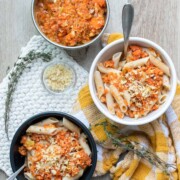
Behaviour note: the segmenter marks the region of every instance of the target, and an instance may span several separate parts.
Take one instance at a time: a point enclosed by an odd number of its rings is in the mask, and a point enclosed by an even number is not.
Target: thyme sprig
[[[120,147],[125,149],[126,150],[134,152],[136,155],[147,160],[148,162],[162,170],[164,173],[170,176],[171,176],[171,174],[168,169],[171,167],[172,168],[176,169],[176,166],[173,164],[169,164],[164,161],[161,159],[155,154],[148,149],[140,143],[138,142],[128,140],[127,137],[121,137],[122,133],[121,135],[120,132],[117,126],[111,124],[106,121],[105,122],[99,123],[94,126],[103,126],[104,132],[106,133],[107,137],[111,139],[113,144],[117,147]],[[112,134],[109,130],[108,132],[107,126],[110,125],[111,127],[111,128],[115,129],[115,134]],[[114,136],[117,132],[119,135],[119,137],[118,138]]]
[[[36,52],[33,50],[34,51],[30,51],[25,57],[18,57],[18,61],[14,64],[14,68],[13,69],[10,73],[8,77],[9,81],[8,83],[8,87],[6,99],[5,104],[5,111],[4,115],[5,123],[5,131],[8,139],[9,139],[8,134],[8,124],[10,108],[11,105],[13,92],[15,91],[17,83],[25,68],[31,63],[35,60],[39,58],[44,62],[48,62],[51,61],[51,53]]]

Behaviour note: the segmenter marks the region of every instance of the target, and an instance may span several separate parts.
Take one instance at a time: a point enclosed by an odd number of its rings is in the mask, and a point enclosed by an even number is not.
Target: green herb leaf
[[[5,131],[8,139],[9,139],[8,134],[8,124],[10,108],[11,105],[13,92],[15,91],[18,81],[24,70],[27,66],[27,65],[31,63],[39,58],[41,58],[43,62],[47,62],[51,61],[51,53],[45,53],[39,52],[31,51],[24,57],[19,57],[17,58],[22,61],[19,64],[19,61],[16,62],[13,69],[10,73],[8,78],[9,80],[7,93],[5,105],[5,112],[4,116],[5,122]]]
[[[157,156],[157,155],[152,152],[141,144],[141,143],[133,141],[128,140],[126,137],[121,138],[121,136],[118,137],[114,136],[116,134],[113,134],[107,130],[107,126],[110,125],[111,125],[111,127],[116,129],[116,132],[114,133],[119,133],[117,134],[121,135],[118,127],[109,123],[109,125],[107,122],[103,122],[95,125],[96,126],[103,126],[105,132],[107,136],[107,137],[111,139],[113,144],[117,147],[120,147],[126,149],[124,150],[132,151],[138,156],[147,160],[148,162],[162,170],[163,172],[171,177],[171,174],[168,169],[171,167],[175,169],[176,169],[175,165],[173,164],[168,164]]]

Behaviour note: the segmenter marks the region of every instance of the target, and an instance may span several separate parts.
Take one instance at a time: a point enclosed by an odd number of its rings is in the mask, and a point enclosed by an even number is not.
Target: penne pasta
[[[63,127],[58,127],[56,132],[59,133],[57,132],[64,131],[68,131],[68,129],[62,126]]]
[[[80,128],[78,127],[74,124],[65,118],[63,118],[63,123],[64,127],[65,127],[70,130],[70,131],[75,132],[80,136]]]
[[[113,115],[115,114],[114,104],[114,100],[110,92],[106,93],[106,101],[107,107],[110,113]]]
[[[129,109],[132,111],[137,111],[137,108],[135,106],[131,106]]]
[[[143,48],[144,51],[147,52],[148,55],[150,56],[151,55],[155,57],[158,55],[156,53],[153,49],[149,48]]]
[[[126,59],[127,62],[131,62],[133,58],[131,49],[130,51],[127,52]]]
[[[136,67],[145,65],[148,61],[149,59],[149,57],[145,57],[147,58],[137,59],[139,60],[129,62],[124,65],[123,69],[136,68]]]
[[[151,101],[149,104],[148,108],[144,111],[144,116],[145,116],[150,112],[152,111],[152,107],[157,103],[156,99],[155,101]]]
[[[106,74],[109,73],[120,73],[120,71],[112,68],[108,68],[104,67],[102,63],[99,63],[101,64],[97,64],[99,65],[97,66],[99,71],[102,73]]]
[[[170,76],[170,72],[169,67],[162,62],[161,62],[157,60],[152,56],[150,56],[150,62],[155,66],[162,70],[167,76]]]
[[[33,150],[31,150],[31,151],[27,153],[27,157],[34,156],[35,155],[35,151]],[[27,160],[28,164],[28,168],[29,166],[30,162],[28,161]]]
[[[163,75],[163,85],[165,89],[170,90],[170,83],[169,79],[167,75]]]
[[[115,53],[112,58],[112,59],[114,63],[114,67],[116,70],[119,66],[120,59],[122,54],[122,52],[117,52],[119,53]]]
[[[110,91],[112,95],[118,104],[120,108],[120,109],[124,114],[127,110],[127,107],[124,102],[124,100],[120,94],[119,93],[117,89],[114,85],[111,85],[110,87]]]
[[[99,71],[95,71],[94,77],[95,81],[96,89],[97,89],[98,97],[101,98],[104,93],[104,86],[101,75]]]
[[[116,108],[115,111],[117,116],[122,119],[123,117],[124,119],[124,113],[122,113],[120,109]]]
[[[85,152],[89,155],[91,154],[91,151],[88,144],[87,145],[86,136],[83,134],[82,133],[79,139],[79,142],[80,144],[83,148]]]
[[[127,90],[123,92],[123,96],[126,101],[127,101],[128,106],[130,106],[131,97],[130,96],[129,92]]]
[[[41,126],[49,124],[53,124],[61,122],[60,121],[53,117],[46,119],[41,122],[35,124],[38,126]]]
[[[56,2],[57,0],[49,0],[49,2],[57,3]]]
[[[25,159],[26,166],[29,168],[32,166],[32,162],[30,160],[29,162],[30,154],[32,157],[34,153],[32,153],[28,152],[27,155],[27,157]]]
[[[25,172],[24,175],[27,180],[35,180],[35,178],[31,173],[27,172]]]
[[[160,105],[164,103],[166,101],[167,95],[168,94],[162,94],[160,95],[159,96],[159,101],[158,101]]]
[[[169,67],[165,64],[158,53],[153,49],[149,48],[141,47],[137,45],[130,45],[126,56],[123,61],[119,61],[121,57],[121,53],[117,53],[113,55],[111,59],[107,60],[102,63],[98,64],[97,67],[102,74],[102,82],[104,85],[105,90],[103,96],[99,98],[102,103],[106,106],[110,114],[114,114],[120,118],[124,118],[124,115],[128,116],[131,118],[140,118],[147,115],[149,113],[158,109],[161,104],[165,103],[166,98],[167,94],[171,87],[170,82],[170,71]]]
[[[22,145],[18,148],[18,152],[23,156],[25,156],[25,170],[24,174],[25,178],[30,180],[41,179],[52,179],[75,180],[79,179],[83,175],[84,171],[87,167],[91,166],[92,162],[91,157],[91,150],[88,143],[86,135],[84,133],[80,133],[80,128],[64,117],[62,121],[54,118],[48,118],[41,122],[30,126],[27,130],[25,135],[23,135],[20,142]],[[63,123],[59,125],[59,124],[60,121]],[[52,124],[47,124],[48,121]],[[69,165],[69,162],[74,162]],[[77,171],[72,171],[75,169]]]
[[[126,61],[120,61],[119,64],[118,70],[122,70],[123,68],[126,63]]]
[[[52,128],[54,127],[47,128],[35,125],[31,125],[26,131],[28,133],[45,134],[43,135],[55,135],[57,132],[57,128],[56,127]]]
[[[157,56],[156,58],[158,61],[162,62],[162,61],[161,57]]]

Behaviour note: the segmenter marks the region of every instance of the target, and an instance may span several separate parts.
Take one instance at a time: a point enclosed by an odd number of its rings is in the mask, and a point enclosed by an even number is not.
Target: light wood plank
[[[0,0],[0,12],[1,16],[0,21],[1,26],[0,31],[0,82],[6,73],[6,71],[8,67],[12,67],[17,58],[20,53],[21,47],[25,46],[26,44],[33,35],[38,33],[34,27],[31,17],[31,2],[30,0],[26,1],[20,0],[12,1]]]
[[[131,2],[133,2],[135,9],[135,14],[134,25],[132,31],[132,36],[138,36],[146,38],[151,40],[155,42],[165,49],[172,59],[174,63],[178,73],[178,77],[180,78],[180,64],[179,57],[180,59],[179,52],[179,48],[180,44],[179,37],[180,25],[179,27],[180,19],[180,15],[179,11],[180,3],[178,0],[164,0],[152,1],[134,0]]]

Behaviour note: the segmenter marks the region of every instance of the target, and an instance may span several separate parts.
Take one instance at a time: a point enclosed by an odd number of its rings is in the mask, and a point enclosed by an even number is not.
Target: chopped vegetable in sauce
[[[84,44],[90,41],[101,32],[102,28],[104,27],[106,15],[106,0],[56,0],[55,2],[48,0],[38,0],[35,11],[37,21],[41,30],[48,38],[54,42],[67,46],[75,46],[79,45]]]
[[[100,101],[106,105],[111,114],[115,114],[122,119],[125,115],[131,118],[139,118],[145,116],[149,113],[158,109],[166,100],[167,95],[170,88],[170,73],[169,68],[163,61],[159,55],[156,51],[150,48],[146,48],[135,45],[130,45],[128,50],[127,55],[124,61],[120,61],[120,57],[113,55],[112,58],[98,64],[96,73],[94,74],[97,93]],[[115,68],[115,62],[118,65]]]
[[[27,165],[24,170],[26,172],[23,174],[28,174],[29,177],[33,177],[33,179],[42,180],[49,180],[53,179],[62,180],[63,177],[74,178],[79,174],[84,171],[84,169],[91,165],[91,157],[86,153],[85,148],[80,144],[82,144],[80,140],[83,134],[84,140],[86,145],[86,136],[82,133],[81,135],[76,132],[71,131],[64,126],[58,122],[51,124],[47,124],[41,125],[47,132],[52,129],[56,129],[56,133],[50,135],[38,133],[26,133],[26,135],[22,136],[21,141],[22,146],[19,147],[19,151],[21,155],[26,156],[27,160]],[[42,127],[38,123],[35,127],[37,128]]]

